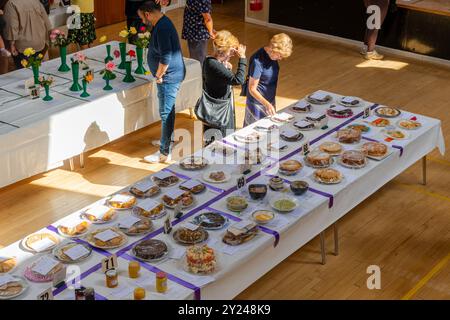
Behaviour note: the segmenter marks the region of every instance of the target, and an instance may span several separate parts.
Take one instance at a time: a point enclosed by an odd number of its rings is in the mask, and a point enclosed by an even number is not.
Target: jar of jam
[[[109,270],[105,273],[106,277],[106,286],[109,288],[114,288],[118,286],[118,272],[114,269],[110,269],[112,270]]]
[[[130,261],[129,264],[128,269],[129,273],[129,277],[132,278],[138,278],[139,276],[140,266],[139,262],[135,261]]]
[[[167,290],[167,275],[166,273],[161,271],[156,274],[156,291],[159,293],[165,293]]]
[[[134,300],[141,300],[145,299],[146,293],[145,289],[139,287],[134,289]]]
[[[76,288],[75,291],[75,300],[86,300],[86,288],[81,286],[80,288]]]
[[[85,300],[95,300],[95,292],[94,288],[86,288],[85,291]]]

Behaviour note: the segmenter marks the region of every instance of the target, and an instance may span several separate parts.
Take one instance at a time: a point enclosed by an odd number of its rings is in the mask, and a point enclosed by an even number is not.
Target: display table
[[[117,73],[117,79],[110,81],[114,91],[103,91],[105,82],[99,72],[105,67],[102,61],[106,56],[106,50],[104,45],[84,51],[88,58],[88,65],[94,71],[95,79],[87,88],[91,96],[87,98],[80,98],[80,92],[69,92],[72,77],[71,72],[63,73],[57,71],[60,63],[59,58],[44,62],[40,70],[42,74],[53,75],[56,83],[50,88],[54,101],[46,102],[41,99],[32,100],[25,96],[25,80],[32,76],[31,70],[25,69],[19,70],[0,76],[0,121],[11,125],[0,132],[0,163],[4,164],[0,169],[0,188],[23,179],[49,170],[61,165],[63,161],[108,143],[160,120],[156,84],[152,76],[135,75],[136,81],[132,83],[121,82],[125,75],[121,69]],[[202,89],[201,66],[196,60],[185,59],[187,74],[177,98],[176,107],[177,112],[194,107],[201,94]],[[111,42],[112,51],[118,49],[118,42]],[[136,62],[134,61],[132,70],[136,70]],[[80,71],[80,80],[84,73]]]
[[[374,140],[381,141],[389,147],[390,155],[381,161],[369,160],[363,169],[348,169],[335,162],[332,166],[344,175],[342,182],[334,185],[318,184],[312,177],[314,169],[305,165],[301,147],[309,140],[311,150],[326,141],[336,141],[336,132],[352,123],[364,124],[363,111],[369,107],[372,111],[377,108],[377,104],[365,102],[363,106],[352,109],[355,115],[346,119],[329,118],[328,127],[303,132],[306,138],[298,142],[287,142],[287,149],[279,153],[270,153],[261,165],[254,165],[247,177],[247,183],[267,183],[271,176],[278,175],[279,162],[289,159],[299,160],[304,166],[296,176],[282,176],[286,181],[303,180],[309,183],[310,189],[302,196],[295,196],[288,190],[284,194],[296,198],[300,205],[293,212],[285,214],[276,213],[274,220],[260,228],[259,234],[247,243],[233,247],[221,242],[226,229],[209,232],[208,245],[214,249],[218,258],[217,271],[210,275],[198,276],[185,271],[182,258],[185,248],[174,241],[171,235],[163,234],[163,218],[153,221],[155,228],[152,233],[144,237],[129,237],[127,245],[109,251],[95,249],[91,257],[76,266],[69,266],[71,272],[80,272],[82,286],[95,288],[97,299],[132,299],[133,288],[140,286],[146,289],[148,299],[231,299],[237,295],[294,252],[318,235],[389,181],[437,147],[442,154],[446,150],[439,120],[402,111],[400,117],[390,120],[393,125],[401,118],[410,119],[415,116],[422,125],[419,129],[408,131],[409,139],[386,142],[380,128],[370,125],[370,131],[364,134],[360,144],[343,145],[344,149],[358,149],[361,143]],[[184,215],[179,220],[171,220],[174,230],[192,219],[197,214],[207,211],[217,212],[228,218],[231,225],[243,219],[250,219],[251,213],[258,209],[270,209],[268,200],[280,194],[270,190],[264,200],[254,201],[249,198],[245,188],[237,190],[236,181],[240,176],[239,161],[227,161],[225,166],[221,158],[206,148],[195,153],[209,159],[210,167],[199,171],[185,171],[176,164],[162,170],[177,175],[182,181],[195,178],[201,180],[204,173],[212,168],[226,171],[232,178],[226,183],[207,186],[207,191],[195,196],[195,205],[183,211]],[[153,264],[141,262],[142,272],[141,277],[135,280],[128,277],[127,269],[129,261],[134,260],[131,249],[142,239],[162,239],[169,245],[168,259]],[[105,288],[100,260],[114,253],[118,256],[119,268],[119,287],[112,289]],[[12,274],[22,276],[26,266],[39,257],[20,249],[20,241],[0,250],[0,256],[15,256],[20,263]],[[226,198],[231,195],[241,195],[248,198],[249,207],[238,215],[226,208]],[[237,150],[237,159],[241,159],[245,145],[236,141],[234,135],[243,135],[252,131],[260,121],[225,138],[222,142]],[[169,274],[168,291],[165,295],[155,293],[155,273],[160,270]],[[84,208],[40,231],[52,232],[63,240],[58,234],[56,228],[69,222],[78,222]],[[38,294],[49,288],[51,284],[30,284],[30,288],[19,299],[35,299]],[[53,291],[56,299],[74,299],[74,293],[69,284]],[[323,114],[329,105],[313,105],[313,111]],[[167,191],[178,189],[176,185],[169,188],[163,188],[162,193],[154,197],[158,202]],[[298,120],[303,119],[306,114],[294,113],[289,107],[284,111],[292,114]],[[131,210],[120,211],[121,219],[131,214]],[[281,129],[292,128],[292,124],[283,124]],[[342,96],[331,94],[335,102]],[[98,225],[92,225],[91,229],[96,229]],[[96,204],[104,203],[104,198]],[[118,222],[110,222],[111,227]],[[173,216],[173,209],[168,212]],[[121,191],[129,191],[128,187]]]

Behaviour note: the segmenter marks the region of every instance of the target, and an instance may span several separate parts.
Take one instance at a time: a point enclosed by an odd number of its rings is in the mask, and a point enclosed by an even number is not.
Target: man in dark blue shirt
[[[170,147],[175,121],[175,104],[177,95],[181,84],[185,77],[186,72],[180,44],[177,32],[171,20],[161,12],[161,6],[154,1],[147,1],[139,8],[138,13],[144,24],[152,25],[151,37],[148,50],[148,64],[151,72],[156,79],[159,103],[159,110],[162,123],[159,153],[144,158],[147,161],[153,163],[170,161]]]

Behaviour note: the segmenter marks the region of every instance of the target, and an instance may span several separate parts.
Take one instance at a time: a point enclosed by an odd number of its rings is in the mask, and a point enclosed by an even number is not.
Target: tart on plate
[[[314,172],[313,175],[314,178],[317,182],[325,184],[336,184],[341,182],[343,178],[343,176],[341,172],[335,169],[330,168],[327,168],[323,169],[319,169]]]
[[[229,181],[231,177],[230,176],[229,174],[223,171],[219,170],[214,170],[212,171],[207,172],[203,175],[203,179],[208,182],[215,183],[223,183]]]
[[[384,107],[379,107],[376,109],[375,110],[375,114],[381,117],[393,118],[398,116],[402,113],[401,112],[399,109],[390,107],[382,106]]]
[[[259,230],[257,224],[250,221],[246,226],[241,227],[237,227],[233,226],[229,227],[224,236],[222,240],[225,243],[229,245],[234,246],[240,245],[251,240],[257,235]]]
[[[51,233],[47,233],[43,232],[45,233],[39,233],[33,234],[27,237],[23,240],[23,244],[25,248],[26,249],[33,252],[44,252],[52,250],[59,242],[58,238],[52,234]],[[46,243],[45,244],[42,248],[42,243]]]
[[[197,215],[192,221],[193,223],[207,230],[215,230],[223,228],[228,221],[228,219],[221,215],[215,212],[206,212],[199,215]]]
[[[390,125],[391,124],[389,120],[387,119],[381,118],[377,118],[371,122],[371,126],[372,125],[376,127],[385,127]]]
[[[325,152],[331,155],[339,155],[342,151],[343,149],[341,144],[334,142],[328,141],[319,145],[319,150],[323,152]]]
[[[352,144],[357,143],[361,140],[361,131],[359,130],[349,128],[345,128],[338,131],[336,136],[340,143]]]
[[[152,200],[151,199],[147,199],[148,201],[143,202],[133,208],[133,214],[139,217],[142,217],[152,219],[156,219],[160,218],[166,214],[166,212],[163,204]]]
[[[397,140],[401,140],[406,139],[410,136],[407,133],[401,130],[385,130],[383,133],[389,138]]]
[[[89,221],[95,224],[101,224],[109,222],[115,219],[116,215],[116,211],[112,208],[102,205],[98,205],[100,206],[95,206],[88,209],[82,213],[81,213],[80,217]]]
[[[111,197],[107,200],[107,204],[111,207],[117,210],[126,210],[132,208],[136,203],[137,202],[136,197],[128,193],[120,193]]]
[[[123,245],[127,242],[127,236],[121,231],[118,228],[111,227],[105,228],[98,229],[88,234],[86,237],[87,242],[93,246],[98,248],[105,249],[110,249],[117,248]]]
[[[135,245],[132,250],[133,255],[140,260],[151,262],[160,260],[167,256],[168,252],[168,247],[165,242],[155,239],[147,239],[149,240],[144,240]]]
[[[118,226],[120,230],[124,232],[126,235],[131,236],[137,236],[144,235],[150,233],[153,229],[153,225],[152,221],[147,218],[141,218],[140,220],[136,222],[128,228],[120,225]]]
[[[130,193],[140,198],[152,197],[160,192],[160,187],[154,184],[153,181],[149,180],[145,180],[136,184],[129,189]]]
[[[17,259],[14,257],[1,257],[0,255],[0,274],[7,273],[11,271],[17,264]]]
[[[244,210],[248,207],[248,203],[245,197],[239,196],[231,196],[226,199],[227,208],[230,210],[236,212],[240,212]]]
[[[209,235],[207,231],[204,228],[200,227],[196,228],[198,229],[193,230],[183,226],[182,226],[176,230],[173,234],[173,237],[176,242],[183,245],[191,245],[198,244],[204,242],[208,239]]]
[[[11,299],[19,296],[25,292],[25,291],[28,287],[28,285],[25,280],[19,277],[15,276],[11,276],[8,281],[4,284],[0,286],[0,299],[2,300]]]
[[[64,263],[77,263],[82,261],[88,258],[92,253],[92,248],[86,244],[74,242],[67,242],[69,243],[64,243],[60,245],[53,250],[53,255],[60,261]]]
[[[281,174],[288,175],[293,175],[297,174],[302,168],[303,166],[300,161],[295,160],[286,160],[280,164],[279,171]]]
[[[398,126],[403,129],[410,130],[415,130],[421,127],[422,125],[420,122],[411,120],[399,120],[397,123]]]
[[[188,271],[194,274],[208,274],[213,273],[216,269],[217,263],[215,254],[214,250],[206,245],[195,245],[187,248],[186,252],[185,259],[186,266]]]
[[[161,200],[166,206],[170,208],[175,208],[180,202],[182,207],[183,208],[187,208],[191,206],[194,202],[194,200],[193,196],[190,191],[186,191],[174,199],[169,196],[170,195],[164,195]]]
[[[362,151],[369,156],[374,157],[382,157],[386,155],[388,151],[388,147],[383,143],[377,142],[367,142],[362,145],[361,148]]]
[[[309,166],[315,168],[324,168],[328,167],[333,163],[333,159],[330,153],[324,152],[319,149],[316,149],[307,154],[305,158],[305,163]]]
[[[87,232],[89,227],[89,223],[87,221],[83,221],[83,222],[77,224],[77,225],[69,227],[62,225],[58,226],[58,231],[62,236],[69,237],[78,237],[83,235]]]
[[[197,156],[190,156],[182,159],[179,164],[181,168],[182,168],[186,170],[200,170],[204,168],[208,165],[208,161],[205,158]]]
[[[347,128],[359,130],[363,133],[366,133],[370,131],[370,127],[367,126],[363,124],[352,124],[347,127]]]

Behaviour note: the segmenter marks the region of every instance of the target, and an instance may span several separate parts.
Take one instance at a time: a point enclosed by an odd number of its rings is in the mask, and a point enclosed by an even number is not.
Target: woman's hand
[[[272,104],[268,104],[265,108],[266,108],[266,113],[270,116],[272,116],[276,114],[276,112],[275,108]]]
[[[237,50],[237,52],[240,58],[245,58],[246,56],[246,46],[242,44],[240,44]]]

